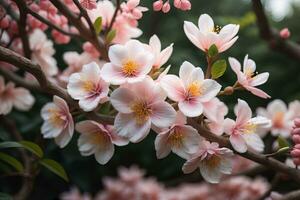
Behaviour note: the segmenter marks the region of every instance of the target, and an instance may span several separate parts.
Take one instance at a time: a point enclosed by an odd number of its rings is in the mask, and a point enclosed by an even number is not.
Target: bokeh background
[[[183,24],[185,20],[197,23],[200,14],[207,13],[213,17],[216,24],[222,26],[232,22],[240,24],[239,38],[235,45],[223,54],[221,58],[226,59],[230,56],[242,61],[247,53],[256,62],[258,72],[270,71],[270,79],[262,88],[272,96],[271,100],[279,98],[287,102],[300,98],[300,62],[290,58],[283,54],[270,50],[267,43],[260,38],[258,29],[255,23],[255,16],[252,11],[252,6],[249,0],[192,0],[192,11],[184,12],[172,8],[171,12],[167,14],[157,13],[150,11],[145,14],[139,26],[144,32],[141,38],[146,43],[153,34],[157,34],[165,47],[174,42],[174,52],[169,62],[172,66],[170,73],[176,74],[182,62],[186,60],[205,69],[206,65],[204,54],[194,46],[186,37],[183,30]],[[157,160],[155,155],[154,142],[155,134],[150,134],[146,139],[139,143],[117,148],[115,154],[110,162],[104,166],[99,165],[93,157],[81,157],[77,147],[77,135],[73,138],[71,143],[64,149],[59,149],[52,140],[41,140],[40,135],[40,128],[42,121],[39,114],[41,108],[50,98],[36,94],[37,101],[32,111],[27,113],[13,112],[8,116],[15,119],[19,128],[25,139],[34,141],[38,140],[42,143],[47,157],[54,159],[63,165],[70,179],[69,184],[48,171],[43,169],[36,181],[32,199],[56,199],[58,195],[76,185],[80,190],[95,194],[102,186],[101,179],[106,176],[116,176],[119,166],[130,166],[135,165],[146,170],[148,176],[153,176],[163,183],[170,184],[175,180],[183,176],[181,169],[184,160],[173,154],[162,160]],[[280,30],[285,27],[290,28],[292,40],[300,43],[300,28],[299,24],[300,14],[300,0],[269,0],[264,2],[267,10],[267,14],[272,27]],[[239,98],[246,99],[254,110],[259,106],[266,106],[270,100],[264,100],[251,95],[246,92],[238,92],[234,95],[223,99],[231,109]],[[61,68],[66,67],[61,55],[66,51],[81,51],[76,41],[68,45],[57,45],[55,55]],[[15,192],[21,183],[19,178],[1,178],[0,183],[2,190],[11,193]],[[224,87],[235,83],[236,77],[229,67],[223,77],[219,80]],[[141,4],[151,9],[152,0],[141,0]],[[6,140],[11,139],[0,127],[0,138]],[[0,162],[2,170],[6,168]]]

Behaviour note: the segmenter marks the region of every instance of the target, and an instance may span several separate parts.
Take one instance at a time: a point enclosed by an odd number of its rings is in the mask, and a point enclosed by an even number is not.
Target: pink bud
[[[141,11],[137,9],[133,9],[132,14],[135,19],[139,19],[142,18],[143,15]]]
[[[299,144],[300,142],[300,135],[293,135],[292,138],[294,142],[295,143]]]
[[[188,10],[192,9],[191,8],[191,4],[189,0],[182,0],[181,5],[181,9],[185,11]]]
[[[299,166],[300,164],[300,159],[298,158],[293,158],[293,161],[296,166]]]
[[[0,20],[0,25],[1,29],[5,29],[8,28],[10,23],[9,20],[8,16],[5,16],[4,18]]]
[[[296,127],[300,127],[300,118],[298,118],[294,120],[294,123]]]
[[[181,0],[174,0],[174,7],[179,8],[177,9],[181,9]]]
[[[168,13],[169,12],[171,7],[170,8],[170,4],[168,0],[167,2],[165,2],[162,8],[162,10],[164,13]]]
[[[156,11],[160,11],[162,9],[163,5],[163,1],[161,0],[159,0],[153,3],[153,10]]]
[[[290,37],[290,32],[288,28],[285,28],[280,31],[280,36],[282,39],[286,39]]]
[[[298,149],[294,149],[291,151],[291,155],[294,157],[300,157],[300,150]]]
[[[296,144],[294,147],[294,148],[299,149],[300,149],[300,144]]]
[[[300,128],[296,128],[292,130],[292,135],[300,135]]]
[[[139,5],[140,1],[141,0],[128,0],[127,5],[129,9],[133,9],[137,7]]]

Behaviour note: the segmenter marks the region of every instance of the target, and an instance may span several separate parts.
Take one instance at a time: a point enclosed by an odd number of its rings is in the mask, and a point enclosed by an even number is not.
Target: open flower
[[[173,44],[170,45],[166,48],[162,50],[161,49],[161,43],[159,39],[156,35],[154,35],[150,38],[149,45],[150,47],[152,52],[153,52],[155,58],[155,62],[153,66],[156,69],[158,69],[166,63],[169,59],[173,51]]]
[[[5,115],[11,112],[12,108],[14,107],[19,110],[24,111],[28,111],[33,105],[35,101],[34,97],[31,95],[29,91],[23,88],[18,87],[16,88],[14,83],[10,82],[5,85],[5,82],[2,76],[0,76],[0,115]]]
[[[109,84],[104,81],[101,77],[101,71],[98,65],[94,62],[83,66],[82,72],[72,74],[69,79],[67,87],[68,91],[72,98],[79,100],[79,105],[85,112],[91,111],[97,107],[99,103],[102,103],[108,100]]]
[[[183,158],[187,159],[189,155],[193,154],[197,151],[200,139],[200,135],[198,134],[197,130],[192,127],[188,125],[186,125],[186,118],[181,112],[177,112],[177,115],[175,123],[169,128],[166,130],[161,131],[163,132],[159,132],[155,140],[155,144],[156,154],[158,158],[163,158],[167,156],[171,151]]]
[[[106,164],[110,160],[114,153],[114,144],[118,146],[123,146],[128,144],[128,140],[120,137],[114,132],[113,126],[107,125],[103,125],[91,120],[86,120],[76,124],[76,130],[81,134],[78,140],[78,145],[81,155],[86,156],[90,155],[95,154],[95,159],[101,164]]]
[[[243,67],[243,71],[242,71],[240,62],[234,58],[229,58],[229,62],[233,71],[236,73],[238,79],[238,83],[244,88],[249,91],[253,94],[262,98],[271,98],[268,94],[261,90],[255,87],[263,84],[267,81],[269,77],[269,73],[268,72],[260,73],[262,74],[257,74],[255,73],[256,69],[256,65],[254,61],[252,59],[248,59],[248,55],[246,55],[244,59]]]
[[[156,84],[154,82],[151,78],[147,77],[144,81],[139,83],[129,84],[125,87],[120,87],[114,91],[111,95],[110,99],[113,106],[119,112],[116,117],[114,125],[119,136],[126,137],[132,142],[138,142],[145,138],[148,134],[150,130],[152,124],[160,128],[165,128],[170,126],[174,123],[176,116],[176,112],[172,106],[165,101],[166,96],[162,92],[161,88]]]
[[[237,105],[234,110],[236,117],[236,122],[228,118],[225,119],[224,129],[226,134],[230,135],[229,140],[234,149],[238,152],[243,153],[247,151],[247,146],[256,151],[261,152],[264,150],[264,144],[262,140],[257,133],[257,129],[270,127],[271,122],[267,118],[259,116],[252,118],[252,112],[248,104],[244,101],[239,99]]]
[[[199,167],[201,174],[205,180],[211,183],[219,183],[222,174],[231,174],[232,168],[232,164],[230,159],[233,155],[232,150],[225,148],[220,148],[218,143],[213,142],[213,143],[203,140],[199,146],[198,151],[184,164],[182,169],[184,173],[191,173]]]
[[[276,99],[268,104],[267,108],[258,108],[257,110],[257,114],[271,120],[272,126],[269,127],[264,129],[261,129],[260,132],[263,135],[270,131],[273,136],[277,136],[279,135],[285,138],[289,137],[292,130],[293,123],[293,119],[290,113],[295,111],[294,109],[290,110],[288,109],[286,104],[281,100],[280,99]]]
[[[146,49],[144,44],[136,40],[131,40],[124,45],[118,44],[114,45],[109,48],[109,55],[110,63],[105,64],[102,69],[102,78],[106,81],[112,84],[116,85],[120,85],[126,83],[126,82],[131,83],[142,81],[151,70],[154,63],[154,58],[153,54]]]
[[[74,124],[72,116],[69,111],[69,108],[66,102],[61,98],[57,96],[53,96],[53,102],[49,103],[48,103],[43,107],[41,111],[41,115],[44,121],[41,130],[42,133],[44,138],[55,138],[55,141],[59,146],[61,148],[65,147],[69,142],[71,139],[74,132]]]
[[[160,82],[162,87],[166,92],[169,98],[174,101],[178,103],[179,110],[185,115],[189,117],[193,117],[200,116],[203,112],[203,103],[209,101],[215,97],[221,89],[221,85],[215,81],[210,79],[204,79],[204,75],[202,69],[194,67],[191,63],[186,61],[181,65],[179,73],[179,77],[172,75],[166,75],[162,78]]]
[[[39,29],[36,29],[30,34],[29,39],[30,48],[32,51],[32,61],[35,63],[40,65],[44,73],[48,76],[53,76],[57,74],[58,72],[57,63],[54,57],[53,56],[55,52],[52,41],[48,40],[46,35],[43,31]]]
[[[226,105],[217,98],[215,97],[210,101],[203,104],[204,111],[203,114],[208,118],[205,120],[208,126],[211,131],[212,132],[217,135],[222,135],[224,132],[224,118],[227,114],[228,113],[228,109]]]
[[[214,23],[212,19],[209,15],[205,14],[202,14],[199,18],[198,23],[198,27],[193,24],[193,23],[186,21],[184,23],[184,30],[186,35],[191,42],[196,46],[203,51],[207,52],[210,47],[214,44],[218,49],[219,53],[223,52],[229,48],[235,43],[238,38],[237,34],[239,29],[239,25],[231,24],[229,24],[221,28],[218,26],[215,27]]]

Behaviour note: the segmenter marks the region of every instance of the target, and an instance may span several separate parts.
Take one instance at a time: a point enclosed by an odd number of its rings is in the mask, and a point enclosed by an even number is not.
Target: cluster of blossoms
[[[78,101],[80,109],[86,112],[95,111],[102,112],[101,108],[110,103],[117,112],[114,121],[114,125],[110,125],[90,120],[77,122],[74,129],[72,116],[65,101],[55,95],[53,102],[46,105],[42,110],[42,116],[45,121],[42,127],[42,133],[45,138],[55,138],[56,143],[61,147],[65,147],[72,137],[75,128],[80,134],[78,145],[81,155],[86,156],[94,154],[97,161],[101,164],[107,163],[114,154],[114,145],[119,146],[142,141],[153,129],[157,134],[155,141],[155,149],[158,158],[163,158],[172,152],[187,160],[182,169],[186,173],[190,173],[199,168],[204,179],[211,183],[218,183],[221,178],[222,174],[230,174],[232,170],[232,164],[231,160],[233,153],[230,149],[219,147],[218,143],[208,141],[200,136],[197,130],[187,123],[187,118],[200,117],[209,129],[218,135],[227,134],[234,149],[241,153],[246,152],[248,148],[260,152],[264,151],[264,143],[257,133],[260,128],[270,128],[271,122],[267,118],[260,116],[252,118],[252,111],[245,101],[239,100],[235,109],[236,121],[224,117],[228,114],[228,107],[217,97],[222,87],[217,81],[204,74],[203,70],[187,61],[183,62],[179,70],[179,76],[168,74],[169,67],[162,69],[170,57],[173,50],[173,44],[162,50],[159,38],[155,35],[150,38],[149,45],[133,39],[110,46],[108,54],[109,62],[101,64],[95,61],[85,64],[79,70],[72,70],[66,84],[67,91],[73,99]],[[220,53],[231,47],[237,39],[238,25],[228,24],[218,31],[214,30],[214,23],[209,15],[205,14],[199,17],[198,28],[190,22],[184,22],[184,29],[187,36],[198,48],[208,54],[209,48],[214,45]],[[238,79],[231,90],[243,88],[260,97],[265,98],[270,97],[256,86],[266,83],[269,73],[255,74],[255,62],[246,56],[242,70],[239,62],[233,58],[229,58],[229,62]],[[104,27],[108,20],[104,17],[112,4],[108,0],[98,2],[95,14],[103,14]],[[129,1],[121,7],[127,6],[127,10],[142,9],[135,3],[139,1]],[[103,9],[104,4],[107,8]]]
[[[237,200],[254,200],[258,199],[268,190],[270,186],[265,180],[260,178],[252,179],[242,176],[229,178],[217,185],[211,185],[206,183],[198,184],[185,184],[170,188],[167,188],[162,184],[151,178],[143,178],[144,172],[134,167],[127,169],[122,167],[119,171],[119,178],[114,179],[112,178],[106,178],[103,180],[104,186],[104,190],[99,192],[94,198],[88,194],[81,194],[78,189],[75,188],[68,192],[63,193],[60,198],[63,200],[112,200],[116,199],[121,200],[128,200],[126,199],[137,200],[143,199],[160,200],[162,199],[167,200],[222,200],[226,199]]]
[[[168,0],[165,2],[162,0],[158,0],[153,3],[153,10],[156,11],[161,11],[165,13],[167,13],[169,12],[171,8],[169,0]],[[174,7],[180,10],[185,11],[190,10],[191,8],[191,4],[190,0],[174,0]]]
[[[294,146],[293,150],[291,151],[291,155],[293,159],[294,164],[297,166],[299,166],[300,164],[300,118],[296,118],[294,122],[295,124],[293,128],[292,135],[292,139],[295,145]]]

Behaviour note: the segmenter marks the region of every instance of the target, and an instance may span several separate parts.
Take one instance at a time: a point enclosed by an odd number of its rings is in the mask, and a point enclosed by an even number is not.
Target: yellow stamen
[[[103,132],[101,131],[97,131],[99,132],[92,133],[91,138],[90,136],[90,141],[92,144],[99,145],[104,145],[106,142],[106,138]]]
[[[64,121],[61,117],[61,115],[59,111],[60,110],[53,109],[49,109],[48,112],[50,113],[50,117],[49,120],[52,125],[56,127],[59,127],[63,125]]]
[[[202,94],[202,90],[201,83],[199,81],[195,81],[193,82],[188,86],[187,91],[188,89],[188,94],[191,96],[196,97],[200,96]]]
[[[243,133],[247,133],[245,134],[250,133],[254,133],[256,131],[257,125],[252,123],[247,123],[243,128]]]
[[[85,81],[83,87],[84,90],[88,92],[93,90],[94,86],[93,82],[89,81]]]
[[[221,159],[220,157],[216,155],[212,155],[209,159],[206,160],[206,164],[211,168],[214,168],[220,165]]]
[[[133,104],[131,108],[135,115],[136,120],[138,124],[142,124],[146,122],[149,118],[152,112],[150,108],[148,107],[147,103],[142,101],[138,101]]]
[[[178,129],[174,129],[173,133],[171,134],[169,138],[169,143],[170,141],[171,146],[173,146],[178,148],[182,146],[183,133],[179,130]]]
[[[281,128],[283,126],[284,114],[283,112],[277,112],[273,117],[273,119],[272,117],[273,126],[277,128]]]
[[[124,62],[122,68],[122,70],[125,75],[131,77],[129,76],[134,76],[137,72],[138,67],[139,67],[137,62],[136,64],[136,62],[132,60],[127,60],[129,61]]]
[[[212,32],[214,32],[218,34],[219,34],[222,28],[221,26],[217,25],[216,25],[213,30]]]

